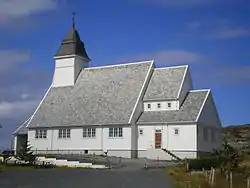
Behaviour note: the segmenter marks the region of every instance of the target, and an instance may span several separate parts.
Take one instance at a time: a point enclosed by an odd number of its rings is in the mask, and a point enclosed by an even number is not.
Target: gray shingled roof
[[[141,90],[147,74],[153,62],[131,64],[98,68],[85,68],[80,74],[75,85],[67,87],[51,88],[48,94],[31,121],[28,127],[51,127],[73,125],[87,125],[110,124],[124,124],[128,123],[137,99]]]
[[[182,80],[184,76],[187,66],[182,66],[180,67],[174,67],[159,69],[155,69],[153,73],[143,100],[145,101],[150,100],[156,100],[173,99],[177,99],[178,95],[178,92],[181,86]]]
[[[29,133],[28,132],[28,128],[26,127],[30,119],[31,118],[28,119],[19,126],[13,133],[13,135],[21,135]]]
[[[63,40],[59,49],[55,56],[56,57],[70,55],[77,55],[82,57],[89,61],[90,60],[87,54],[85,49],[84,44],[81,40],[78,31],[73,27],[72,27],[67,34],[64,40]]]
[[[203,91],[193,91],[188,93],[186,98],[180,109],[181,110],[169,111],[144,111],[138,121],[138,123],[162,122],[175,122],[192,121],[196,121],[196,119],[204,101],[209,91],[205,90]]]

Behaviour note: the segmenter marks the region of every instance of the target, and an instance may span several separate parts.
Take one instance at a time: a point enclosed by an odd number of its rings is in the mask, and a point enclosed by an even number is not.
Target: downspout
[[[169,127],[167,123],[167,148],[165,149],[169,150]]]
[[[101,150],[104,151],[103,146],[103,128],[101,124],[100,123],[101,131]]]
[[[51,150],[53,150],[53,143],[54,133],[54,129],[51,129]]]

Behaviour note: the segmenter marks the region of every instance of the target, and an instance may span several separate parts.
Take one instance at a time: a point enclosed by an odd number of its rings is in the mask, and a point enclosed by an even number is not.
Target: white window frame
[[[83,138],[95,138],[96,136],[96,128],[83,128]]]
[[[58,138],[61,139],[70,138],[71,136],[71,129],[67,128],[61,128],[63,129],[59,129],[58,132]]]
[[[174,135],[179,135],[179,128],[174,128]]]
[[[47,130],[45,129],[37,129],[35,132],[35,139],[46,139],[47,137]]]
[[[122,138],[123,136],[123,128],[119,127],[120,128],[115,127],[113,128],[109,128],[109,138]]]
[[[157,103],[157,108],[161,108],[161,103]]]
[[[168,105],[168,108],[171,108],[171,103],[169,101],[167,105]]]

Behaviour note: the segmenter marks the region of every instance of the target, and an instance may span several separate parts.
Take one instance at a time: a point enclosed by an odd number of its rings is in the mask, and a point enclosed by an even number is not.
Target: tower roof
[[[90,60],[87,54],[85,49],[84,44],[81,40],[78,32],[73,23],[73,25],[69,31],[68,32],[66,36],[63,40],[59,49],[55,56],[56,57],[64,56],[69,55],[77,55],[82,57],[89,61],[91,61]]]

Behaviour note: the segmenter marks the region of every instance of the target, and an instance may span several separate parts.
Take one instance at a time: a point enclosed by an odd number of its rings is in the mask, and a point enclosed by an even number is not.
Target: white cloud
[[[33,66],[31,68],[27,66],[23,68],[24,63],[30,64],[30,52],[23,50],[4,50],[0,51],[0,122],[4,119],[8,118],[10,121],[27,118],[28,115],[30,115],[32,109],[39,101],[44,89],[46,88],[49,82],[50,78],[50,71],[42,70]],[[40,79],[33,79],[38,78]]]
[[[187,64],[194,63],[204,61],[206,60],[206,58],[200,54],[195,52],[183,50],[163,50],[161,51],[149,53],[143,53],[136,56],[134,58],[126,59],[126,61],[138,61],[151,60],[155,60],[155,63],[158,65],[162,65],[166,66],[168,65]]]
[[[30,96],[30,95],[26,93],[22,93],[20,97],[22,100],[25,100],[29,98]]]
[[[19,119],[25,117],[30,114],[37,104],[38,104],[39,100],[23,100],[19,101],[15,101],[11,102],[4,101],[0,102],[0,120],[1,118],[6,119]]]
[[[249,75],[250,70],[250,66],[244,66],[242,67],[233,67],[221,69],[218,69],[217,73],[216,71],[216,77],[223,82],[232,83],[249,83],[250,81],[250,73]]]
[[[49,11],[56,9],[60,3],[64,2],[66,0],[0,0],[0,22],[7,22],[13,19],[15,19],[29,16],[33,14]]]
[[[245,37],[250,36],[250,29],[242,28],[222,28],[212,33],[211,38],[220,39],[236,38],[241,37]]]
[[[8,50],[4,50],[0,51],[0,73],[12,69],[12,68],[17,66],[22,63],[26,62],[30,59],[30,55],[28,51],[9,50]]]
[[[250,73],[249,75],[250,70],[250,66],[244,66],[240,67],[223,67],[217,68],[215,67],[210,69],[208,68],[205,70],[204,71],[202,70],[198,72],[195,72],[194,76],[197,78],[193,80],[197,80],[197,82],[202,81],[203,85],[205,82],[205,84],[213,86],[214,85],[226,85],[231,84],[229,85],[240,84],[248,84],[250,81]]]

